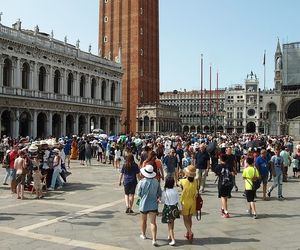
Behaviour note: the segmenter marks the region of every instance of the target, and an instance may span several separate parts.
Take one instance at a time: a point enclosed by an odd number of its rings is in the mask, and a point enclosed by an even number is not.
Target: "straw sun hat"
[[[191,165],[187,166],[184,170],[185,176],[190,177],[195,177],[196,175],[196,170],[195,166]]]

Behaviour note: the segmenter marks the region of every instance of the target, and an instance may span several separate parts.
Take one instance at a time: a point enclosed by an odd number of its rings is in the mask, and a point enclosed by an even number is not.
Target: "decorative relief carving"
[[[19,99],[5,98],[7,99],[1,98],[0,99],[0,107],[22,108],[24,108],[24,105],[29,109],[55,110],[57,111],[64,112],[70,112],[70,111],[78,113],[99,114],[107,114],[120,115],[121,111],[119,110],[115,110],[107,108],[102,108],[100,109],[96,107],[85,106],[81,105],[73,105],[71,106],[63,104],[55,104],[54,106],[52,102],[38,101],[29,100],[25,102],[27,104],[24,104],[24,100]]]

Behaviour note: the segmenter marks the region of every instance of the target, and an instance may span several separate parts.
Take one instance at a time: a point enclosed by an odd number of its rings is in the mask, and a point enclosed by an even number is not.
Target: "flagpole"
[[[264,50],[264,63],[263,61],[264,67],[264,90],[266,90],[266,50]]]
[[[211,64],[210,67],[210,84],[209,99],[210,106],[209,113],[209,117],[210,115],[209,122],[209,127],[210,125],[209,129],[211,133],[211,123],[212,107],[212,92],[210,91],[212,91],[211,87],[212,81],[211,77],[212,79],[211,73],[212,75],[211,70]]]
[[[200,104],[200,130],[201,134],[203,133],[202,122],[204,121],[202,120],[203,114],[203,54],[201,54],[201,84],[200,97],[201,95],[200,99],[201,97]]]

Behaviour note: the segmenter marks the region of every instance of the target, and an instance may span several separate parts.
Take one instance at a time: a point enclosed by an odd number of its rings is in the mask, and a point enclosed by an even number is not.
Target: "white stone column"
[[[19,118],[20,114],[18,109],[17,108],[15,115],[14,124],[13,129],[14,127],[13,136],[15,138],[17,138],[19,135]]]
[[[46,136],[47,136],[51,135],[51,137],[53,133],[52,128],[52,119],[53,115],[52,111],[49,111],[49,116],[47,122],[47,127]]]
[[[86,77],[87,81],[86,79],[85,92],[85,96],[83,96],[90,99],[91,97],[91,76],[89,75],[90,76]]]
[[[63,136],[66,136],[66,120],[67,114],[65,113],[63,113],[62,118],[62,125],[61,132]]]
[[[78,123],[79,125],[78,121],[79,117],[78,114],[75,114],[74,117],[74,134],[77,135],[78,135]]]
[[[14,67],[12,67],[14,71],[12,75],[14,75],[12,81],[12,86],[17,88],[21,88],[22,87],[21,80],[21,74],[20,61],[18,57],[16,60],[16,66]]]
[[[111,102],[111,87],[112,83],[111,80],[107,80],[107,84],[106,95],[106,99],[104,99]]]
[[[116,130],[116,134],[119,135],[120,133],[120,117],[116,116],[115,118]]]
[[[85,130],[87,131],[85,132],[89,134],[91,131],[91,126],[90,117],[91,119],[90,114],[88,114],[87,117],[87,124],[86,122],[87,125]]]
[[[108,134],[109,136],[111,132],[110,129],[110,117],[106,117],[106,130]]]
[[[0,61],[1,59],[0,64],[0,86],[3,86],[3,69],[4,65],[2,61],[2,59],[0,56]]]
[[[52,94],[54,91],[53,80],[54,78],[53,73],[53,69],[51,65],[50,67],[49,74],[47,78],[47,86],[46,91]],[[51,131],[52,133],[52,130]]]
[[[74,77],[73,82],[73,96],[77,96],[75,97],[79,96],[79,81],[80,81],[78,72],[74,72],[73,77]]]
[[[99,78],[98,87],[99,87],[98,90],[98,99],[102,101],[101,97],[102,95],[102,83],[103,79],[101,78]]]
[[[33,113],[33,117],[32,132],[32,137],[35,139],[37,136],[37,110],[34,110]]]
[[[95,92],[94,95],[96,100],[99,100],[100,99],[99,94],[99,78],[95,78],[96,82],[95,88]]]
[[[67,93],[67,72],[64,68],[62,71],[64,72],[61,75],[60,85],[60,89],[59,93],[63,95],[66,95]]]
[[[35,63],[34,63],[32,68],[31,66],[32,71],[31,72],[31,76],[30,85],[29,89],[34,90],[38,90],[38,78],[37,67],[37,63]]]

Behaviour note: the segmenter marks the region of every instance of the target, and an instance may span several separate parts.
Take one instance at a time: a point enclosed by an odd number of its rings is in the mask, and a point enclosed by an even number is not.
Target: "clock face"
[[[254,116],[255,114],[255,110],[253,109],[249,109],[247,112],[248,116]]]

